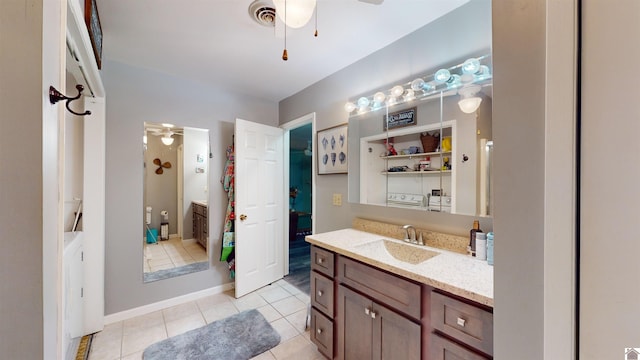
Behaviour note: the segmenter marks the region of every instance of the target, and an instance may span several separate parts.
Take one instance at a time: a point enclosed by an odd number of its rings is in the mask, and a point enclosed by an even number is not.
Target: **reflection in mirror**
[[[209,137],[208,130],[188,127],[177,127],[171,124],[146,123],[144,127],[143,146],[144,157],[143,234],[143,266],[144,282],[151,282],[207,269],[209,265],[208,246],[208,237]]]
[[[392,88],[388,91],[375,93],[365,108],[364,97],[360,97],[353,107],[345,105],[345,110],[350,111],[349,126],[349,151],[351,160],[349,164],[349,202],[356,203],[409,208],[425,211],[434,211],[479,216],[491,216],[491,151],[492,147],[491,104],[492,92],[489,56],[480,56],[474,65],[477,69],[472,77],[463,69],[468,62],[446,68],[446,74],[438,81],[441,71]]]

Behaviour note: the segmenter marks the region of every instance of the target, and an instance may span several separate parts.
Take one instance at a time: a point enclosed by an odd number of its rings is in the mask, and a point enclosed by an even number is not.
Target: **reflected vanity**
[[[491,187],[491,160],[493,147],[491,117],[492,80],[490,68],[490,55],[470,59],[461,64],[441,69],[434,73],[368,96],[363,96],[345,106],[345,110],[349,112],[349,150],[350,158],[348,174],[349,202],[475,216],[492,216]]]
[[[209,130],[146,122],[144,126],[143,149],[144,154],[143,237],[143,282],[155,281],[204,270],[209,269],[209,219],[208,215],[209,159]]]

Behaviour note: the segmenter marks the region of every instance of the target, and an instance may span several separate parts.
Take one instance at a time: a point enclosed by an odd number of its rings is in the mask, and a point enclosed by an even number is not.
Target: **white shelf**
[[[379,158],[384,159],[390,159],[388,160],[397,159],[403,159],[407,158],[410,159],[415,157],[416,158],[420,157],[421,158],[427,156],[433,156],[450,155],[452,151],[448,151],[444,152],[434,152],[422,153],[414,154],[400,155],[382,156]]]
[[[391,172],[385,171],[380,174],[387,175],[397,175],[401,176],[418,175],[428,175],[443,174],[450,173],[453,171],[449,170],[440,171],[436,170],[432,170],[434,171],[413,171],[395,172]]]

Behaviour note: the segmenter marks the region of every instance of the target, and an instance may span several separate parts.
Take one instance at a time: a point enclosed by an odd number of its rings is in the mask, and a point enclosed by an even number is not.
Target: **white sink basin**
[[[356,246],[356,249],[364,255],[372,257],[390,256],[397,260],[415,265],[419,264],[435,256],[439,255],[439,253],[415,246],[407,244],[392,241],[385,239],[382,239],[372,242]]]

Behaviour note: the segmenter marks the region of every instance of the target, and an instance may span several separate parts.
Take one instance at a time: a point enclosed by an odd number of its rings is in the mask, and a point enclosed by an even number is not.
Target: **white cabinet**
[[[360,202],[368,204],[415,208],[433,211],[456,212],[456,165],[454,161],[457,157],[456,120],[421,126],[406,127],[378,135],[360,138]],[[447,151],[441,151],[441,146],[437,151],[423,152],[420,136],[424,132],[440,134],[440,139],[451,138],[451,149]],[[392,143],[398,155],[388,155],[387,139]],[[420,161],[429,161],[429,168],[420,170]],[[420,153],[410,154],[415,147],[419,148]]]

